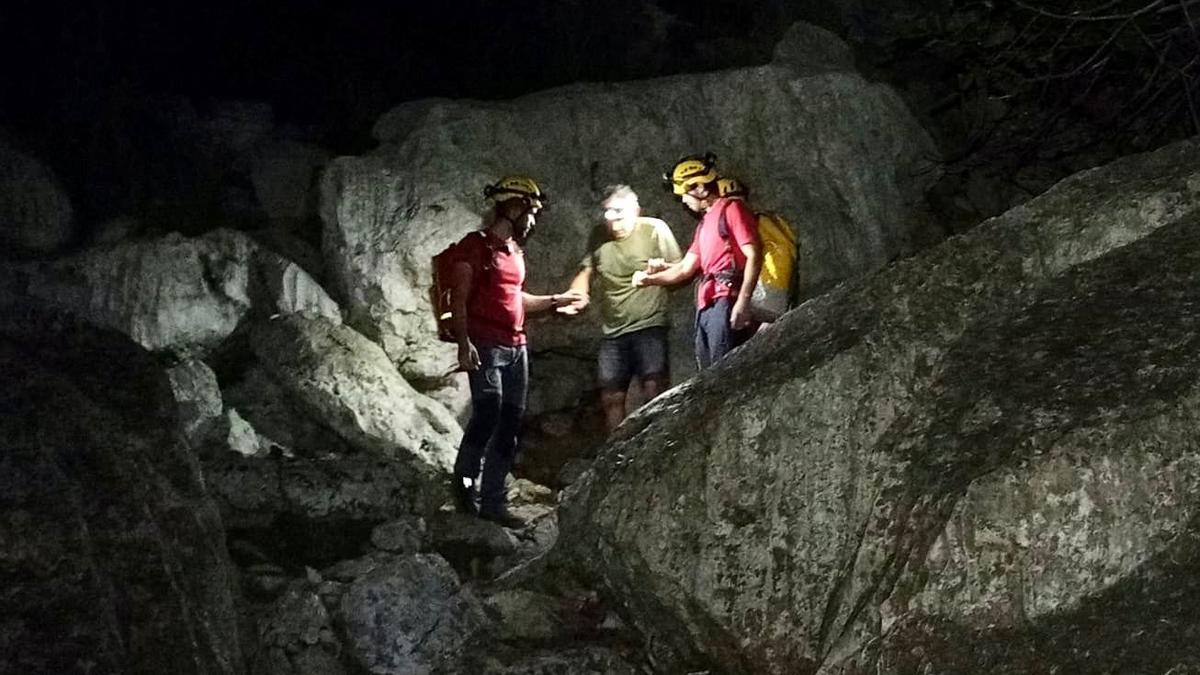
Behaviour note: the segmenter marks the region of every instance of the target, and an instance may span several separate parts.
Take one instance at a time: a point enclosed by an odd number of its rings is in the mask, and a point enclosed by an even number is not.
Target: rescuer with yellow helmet
[[[696,304],[697,308],[695,346],[697,363],[700,368],[706,368],[752,336],[757,327],[751,316],[751,295],[758,279],[762,262],[762,247],[757,230],[755,217],[743,200],[721,195],[715,154],[691,155],[678,160],[664,177],[665,182],[688,210],[700,217],[691,245],[681,261],[661,271],[649,271],[633,276],[634,285],[673,285],[687,281],[698,273],[702,275],[697,290]]]
[[[513,175],[504,177],[484,187],[484,196],[493,202],[496,217],[507,218],[506,213],[514,209],[502,207],[508,202],[519,203],[523,208],[514,216],[512,222],[514,230],[513,235],[518,244],[523,246],[528,237],[532,235],[536,222],[536,215],[544,206],[547,197],[534,179],[525,176]]]
[[[716,158],[711,152],[703,155],[696,155],[685,157],[676,162],[671,171],[668,180],[675,195],[683,196],[696,187],[710,184],[718,180],[715,164]]]
[[[547,198],[536,181],[526,176],[510,175],[484,187],[484,196],[493,204],[481,231],[469,233],[454,246],[451,296],[453,333],[457,343],[459,368],[468,373],[473,408],[456,459],[452,486],[457,509],[516,529],[526,524],[507,510],[504,483],[516,454],[517,433],[526,405],[528,386],[528,360],[524,322],[526,313],[568,308],[584,300],[576,290],[554,295],[535,295],[525,291],[526,270],[523,247]],[[482,461],[482,480],[478,480]]]

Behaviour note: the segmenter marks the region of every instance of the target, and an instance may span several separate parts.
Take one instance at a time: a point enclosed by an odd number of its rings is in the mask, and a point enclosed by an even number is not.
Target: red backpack
[[[438,333],[439,340],[452,343],[457,342],[453,326],[453,307],[452,303],[453,271],[455,264],[459,262],[469,262],[476,270],[488,270],[488,264],[468,259],[470,247],[465,244],[472,237],[486,237],[485,232],[477,231],[469,234],[461,240],[453,243],[432,258],[432,283],[430,289],[430,298]],[[479,249],[486,251],[486,246]]]

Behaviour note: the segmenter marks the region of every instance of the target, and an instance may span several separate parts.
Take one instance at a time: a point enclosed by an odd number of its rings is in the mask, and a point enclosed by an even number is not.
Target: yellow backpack
[[[758,282],[751,297],[752,308],[758,320],[768,322],[776,320],[788,309],[793,296],[792,287],[796,270],[797,244],[794,232],[790,224],[781,216],[771,213],[757,213],[758,230],[763,250],[763,260]]]
[[[788,309],[794,296],[793,288],[796,271],[797,243],[793,228],[783,217],[773,213],[755,213],[758,231],[763,251],[763,260],[758,281],[751,295],[751,308],[755,319],[761,322],[774,322]],[[730,235],[723,211],[719,221],[719,234],[728,241]]]

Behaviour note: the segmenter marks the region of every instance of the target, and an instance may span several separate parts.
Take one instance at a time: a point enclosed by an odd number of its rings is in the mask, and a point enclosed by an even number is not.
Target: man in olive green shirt
[[[618,426],[625,416],[627,390],[634,376],[638,377],[646,400],[652,399],[670,386],[669,374],[667,292],[662,286],[633,286],[633,273],[664,268],[683,256],[667,224],[658,219],[641,217],[637,194],[626,184],[608,187],[603,204],[609,239],[593,249],[581,262],[581,268],[571,285],[571,290],[587,295],[591,286],[596,287],[603,334],[598,357],[598,378],[607,428],[610,432]],[[585,303],[572,305],[581,309]]]

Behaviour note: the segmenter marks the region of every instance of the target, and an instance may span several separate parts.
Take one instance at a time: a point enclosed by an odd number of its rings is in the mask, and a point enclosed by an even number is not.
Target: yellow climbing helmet
[[[484,196],[497,203],[516,198],[524,199],[532,206],[542,208],[547,197],[535,180],[526,176],[510,175],[501,178],[494,183],[484,187]]]
[[[664,179],[669,183],[675,195],[683,195],[697,185],[710,183],[716,180],[718,176],[715,167],[716,157],[713,153],[709,152],[702,155],[695,155],[684,157],[675,163],[669,176],[664,175]]]
[[[749,198],[749,188],[743,184],[738,179],[731,177],[722,177],[717,180],[718,190],[719,197],[736,197]]]

